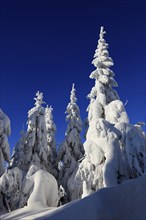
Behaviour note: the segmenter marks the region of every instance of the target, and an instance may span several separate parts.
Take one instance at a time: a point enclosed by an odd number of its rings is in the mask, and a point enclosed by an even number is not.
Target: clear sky
[[[104,37],[109,45],[109,52],[115,64],[113,68],[116,75],[115,79],[119,83],[118,92],[121,99],[124,103],[128,100],[126,107],[131,123],[134,124],[139,121],[145,121],[146,115],[146,30],[146,1],[142,0],[108,0],[104,1],[92,0],[23,0],[1,0],[1,20],[0,77],[0,106],[4,112],[8,115],[11,121],[12,133],[10,138],[9,138],[11,149],[19,139],[21,130],[23,126],[26,128],[27,114],[28,110],[32,108],[34,104],[33,98],[38,90],[44,93],[44,101],[53,107],[54,120],[57,126],[57,142],[60,143],[64,138],[64,134],[66,129],[65,112],[69,99],[72,83],[75,83],[77,99],[81,114],[82,121],[87,117],[86,109],[89,103],[86,97],[94,84],[94,80],[89,79],[89,76],[94,67],[91,63],[96,48],[99,35],[100,26],[104,26],[107,33]]]

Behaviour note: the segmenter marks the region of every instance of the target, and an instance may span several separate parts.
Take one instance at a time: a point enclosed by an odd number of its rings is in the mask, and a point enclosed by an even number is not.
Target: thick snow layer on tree
[[[0,133],[2,133],[2,132],[6,134],[7,136],[10,135],[11,131],[10,125],[10,121],[7,115],[0,109]]]
[[[93,141],[86,141],[84,144],[85,155],[81,163],[79,164],[77,169],[73,174],[70,181],[72,193],[72,200],[75,199],[82,198],[90,194],[96,190],[98,188],[102,187],[103,185],[101,180],[100,179],[101,174],[102,170],[101,170],[103,165],[102,164],[104,160],[104,154],[101,148]]]
[[[82,161],[79,165],[75,173],[72,174],[71,182],[72,186],[72,194],[74,199],[76,195],[76,199],[90,194],[100,188],[115,185],[124,181],[127,179],[134,178],[144,174],[146,169],[145,165],[146,163],[146,139],[142,132],[136,127],[123,122],[119,122],[115,125],[103,119],[98,119],[95,125],[95,129],[92,125],[90,128],[90,135],[84,144],[85,155]]]
[[[123,165],[122,156],[120,150],[120,146],[119,141],[120,133],[114,126],[114,125],[103,119],[99,119],[96,124],[96,132],[93,132],[93,135],[90,135],[90,139],[88,138],[84,144],[85,153],[85,157],[84,158],[78,167],[78,169],[74,177],[74,183],[80,187],[79,193],[80,195],[82,191],[82,197],[91,193],[102,187],[114,185],[118,183],[118,172],[122,174],[123,174]],[[76,192],[77,187],[76,185],[75,190]]]
[[[146,176],[143,176],[137,179],[128,181],[127,182],[117,186],[106,188],[99,190],[95,193],[81,200],[75,201],[61,207],[53,209],[51,208],[46,209],[46,208],[43,209],[38,206],[28,207],[14,211],[10,213],[1,215],[1,220],[7,220],[16,219],[14,220],[23,219],[28,219],[57,220],[76,220],[74,219],[81,220],[104,220],[102,219],[111,220],[118,220],[116,219],[125,220],[146,220],[146,211],[145,207],[146,201],[145,187],[146,183]]]
[[[128,173],[129,178],[134,178],[143,174],[146,173],[146,137],[140,129],[134,126],[123,122],[124,123],[118,123],[114,126],[121,132],[122,136],[121,141],[120,140],[121,149],[125,165],[127,164],[127,168],[125,169],[129,172]]]
[[[129,123],[128,115],[127,114],[124,107],[123,103],[119,100],[114,100],[116,101],[113,101],[106,106],[105,109],[105,119],[110,122],[110,123],[115,124],[118,122],[122,122]]]
[[[8,138],[7,138],[10,134],[11,130],[10,125],[10,121],[7,115],[0,109],[0,177],[4,172],[5,170],[4,165],[4,161],[10,162],[10,149],[9,147]]]
[[[104,37],[105,32],[103,27],[101,27],[98,43],[97,48],[95,51],[94,58],[92,62],[92,64],[97,68],[90,74],[90,78],[93,79],[95,79],[95,85],[91,90],[90,94],[87,96],[91,99],[95,99],[103,106],[104,106],[114,100],[120,99],[119,98],[117,93],[112,87],[118,86],[116,81],[113,78],[115,74],[114,73],[110,68],[112,65],[113,67],[113,62],[111,57],[109,57],[108,49],[108,45],[105,40]]]
[[[53,116],[52,113],[53,109],[50,105],[50,107],[47,106],[45,109],[45,115],[46,131],[47,139],[48,155],[49,153],[48,158],[48,171],[53,175],[54,175],[56,178],[58,174],[57,169],[57,160],[56,145],[55,136],[56,130],[56,126],[53,120]]]

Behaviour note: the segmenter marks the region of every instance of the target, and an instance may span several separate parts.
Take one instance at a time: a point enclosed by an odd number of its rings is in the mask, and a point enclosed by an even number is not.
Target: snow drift
[[[146,211],[145,207],[146,201],[146,191],[145,187],[146,183],[146,177],[145,175],[141,177],[134,180],[130,180],[125,183],[116,186],[104,188],[99,190],[93,194],[81,200],[72,202],[66,205],[61,208],[51,209],[53,208],[47,209],[41,209],[38,207],[32,207],[31,210],[26,208],[20,209],[4,215],[0,215],[2,220],[6,220],[15,219],[15,220],[22,219],[26,219],[59,220],[90,220],[121,220],[146,220]]]

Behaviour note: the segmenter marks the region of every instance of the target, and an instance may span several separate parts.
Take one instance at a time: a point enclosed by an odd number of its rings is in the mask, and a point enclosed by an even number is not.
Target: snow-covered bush
[[[23,174],[21,170],[19,168],[15,167],[16,168],[9,169],[1,176],[0,181],[0,194],[3,198],[3,201],[1,205],[2,210],[4,208],[4,204],[5,202],[5,207],[7,210],[11,210],[11,211],[16,209],[20,207],[19,205],[22,191],[22,182]]]

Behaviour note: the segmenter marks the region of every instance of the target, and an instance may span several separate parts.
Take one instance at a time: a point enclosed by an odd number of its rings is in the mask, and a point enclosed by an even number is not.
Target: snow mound
[[[27,202],[27,206],[36,206],[38,203],[40,207],[57,207],[58,201],[59,200],[58,195],[58,187],[57,182],[53,175],[52,175],[48,172],[40,169],[34,165],[31,165],[31,166],[26,177],[26,182],[23,190],[25,194],[30,194],[30,196]]]
[[[113,187],[100,189],[95,193],[83,199],[72,202],[60,208],[52,209],[51,208],[47,209],[42,209],[39,207],[34,207],[31,209],[24,208],[1,216],[1,220],[5,220],[16,219],[14,220],[23,219],[28,219],[57,220],[76,220],[74,219],[81,220],[104,220],[102,219],[109,220],[138,220],[136,219],[145,220],[146,218],[146,211],[145,207],[146,201],[145,187],[146,183],[146,177],[145,175],[141,177],[134,180],[126,181],[128,182]]]

